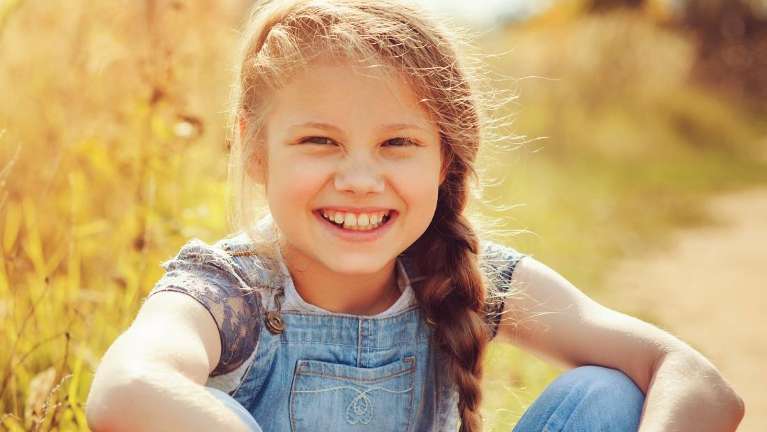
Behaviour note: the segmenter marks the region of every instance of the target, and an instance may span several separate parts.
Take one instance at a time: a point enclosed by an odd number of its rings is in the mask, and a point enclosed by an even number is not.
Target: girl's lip
[[[380,238],[388,232],[395,221],[397,220],[399,213],[395,210],[390,211],[388,220],[382,225],[372,230],[366,231],[354,231],[345,229],[334,224],[323,217],[320,210],[312,211],[319,220],[319,221],[329,232],[345,241],[356,242],[371,242]]]
[[[394,209],[378,207],[362,207],[358,208],[350,207],[341,207],[332,206],[328,207],[320,207],[315,211],[329,210],[340,212],[348,212],[357,214],[360,213],[390,212],[395,211]]]

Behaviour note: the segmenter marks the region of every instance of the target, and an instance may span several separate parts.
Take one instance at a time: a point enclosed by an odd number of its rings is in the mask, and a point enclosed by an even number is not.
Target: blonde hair
[[[257,217],[258,188],[253,187],[248,168],[256,160],[268,166],[261,138],[270,94],[284,85],[291,76],[319,56],[358,61],[376,66],[405,80],[414,90],[439,129],[445,179],[439,189],[437,207],[432,222],[423,235],[407,250],[426,279],[413,290],[427,321],[433,326],[435,341],[446,355],[449,376],[457,388],[461,431],[481,431],[479,409],[481,398],[482,360],[491,332],[485,320],[488,305],[487,280],[479,266],[479,240],[474,228],[464,213],[469,199],[469,180],[478,178],[474,165],[481,140],[483,118],[470,68],[461,62],[456,40],[450,39],[451,32],[414,6],[390,0],[272,0],[255,5],[248,19],[232,98],[229,179],[234,198],[231,202],[234,225],[244,228],[255,242],[258,235],[250,228]],[[241,116],[246,120],[244,131],[239,128]]]

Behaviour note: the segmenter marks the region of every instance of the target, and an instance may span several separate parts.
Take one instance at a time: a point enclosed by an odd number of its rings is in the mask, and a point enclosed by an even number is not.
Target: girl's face
[[[405,82],[354,67],[349,63],[315,63],[275,94],[265,121],[265,141],[269,166],[264,170],[256,169],[265,185],[270,212],[284,236],[283,245],[285,252],[337,273],[359,274],[379,272],[423,234],[435,213],[439,186],[442,180],[439,130],[424,109],[418,105],[418,98]],[[383,213],[389,214],[380,227],[367,231],[349,229],[356,222],[358,229],[366,218],[369,224]],[[322,214],[341,222],[341,228],[325,219]]]

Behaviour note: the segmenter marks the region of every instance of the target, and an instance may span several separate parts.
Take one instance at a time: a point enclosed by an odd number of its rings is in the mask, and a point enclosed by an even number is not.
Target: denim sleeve
[[[146,297],[162,291],[173,291],[187,294],[203,305],[213,318],[217,326],[222,346],[220,360],[210,376],[222,375],[235,369],[248,358],[257,345],[261,310],[260,295],[238,275],[235,264],[230,255],[219,247],[211,246],[200,240],[195,238],[183,246],[175,257],[161,264],[166,272]]]
[[[508,292],[511,287],[511,283],[514,270],[521,259],[527,255],[523,254],[512,248],[504,245],[487,240],[483,240],[481,243],[480,266],[486,274],[491,285],[488,289],[487,316],[488,323],[491,327],[492,334],[491,338],[494,338],[497,333],[500,322],[501,316],[505,306],[505,298],[502,294]]]

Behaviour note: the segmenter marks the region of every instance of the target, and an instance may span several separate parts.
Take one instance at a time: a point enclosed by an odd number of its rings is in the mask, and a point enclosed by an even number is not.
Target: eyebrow
[[[328,123],[311,121],[292,125],[290,129],[305,127],[309,127],[326,130],[340,134],[343,133],[340,128]],[[415,124],[401,123],[395,123],[393,124],[384,125],[378,129],[382,132],[389,132],[407,129],[413,129],[425,131],[423,127]]]

